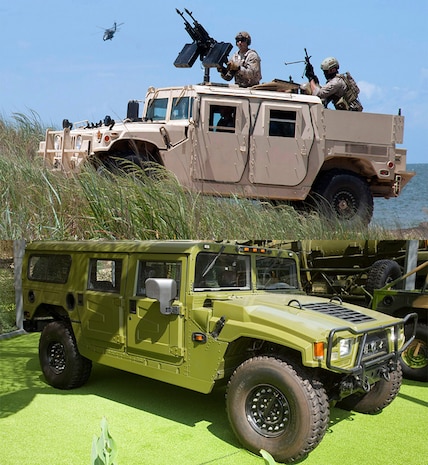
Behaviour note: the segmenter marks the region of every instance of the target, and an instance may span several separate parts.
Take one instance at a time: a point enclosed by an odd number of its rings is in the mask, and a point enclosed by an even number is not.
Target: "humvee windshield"
[[[196,262],[194,291],[200,291],[208,289],[225,290],[235,289],[248,290],[251,288],[251,273],[250,256],[231,254],[224,254],[206,253],[202,252],[197,257]]]
[[[224,290],[236,289],[239,290],[247,290],[251,289],[251,260],[250,256],[244,256],[233,254],[220,254],[202,252],[197,257],[196,262],[194,291],[202,291],[207,289]],[[289,289],[299,289],[299,284],[295,261],[289,258],[258,256],[256,259],[257,285],[257,289],[262,290]]]
[[[256,258],[257,278],[257,289],[264,289],[268,290],[281,289],[286,289],[290,288],[295,289],[299,289],[299,282],[298,282],[296,265],[293,259],[274,257],[260,256]]]
[[[145,118],[146,120],[157,121],[164,121],[168,119],[168,98],[155,98],[150,101],[147,107]],[[190,97],[174,97],[172,103],[170,119],[175,120],[190,119],[192,107]]]

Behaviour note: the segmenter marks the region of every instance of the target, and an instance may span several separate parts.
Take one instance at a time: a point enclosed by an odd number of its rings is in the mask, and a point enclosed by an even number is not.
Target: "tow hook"
[[[362,387],[365,392],[369,392],[371,389],[370,383],[368,378],[369,377],[365,376],[363,381],[362,382]]]
[[[382,368],[380,374],[383,379],[388,382],[389,380],[390,382],[390,373],[388,369],[386,368]]]

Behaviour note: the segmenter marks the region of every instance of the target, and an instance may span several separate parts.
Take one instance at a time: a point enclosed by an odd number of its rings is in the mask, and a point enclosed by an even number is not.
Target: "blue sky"
[[[263,82],[276,78],[287,79],[291,75],[296,82],[302,81],[303,64],[285,66],[284,62],[302,59],[306,46],[322,83],[324,79],[318,65],[327,55],[339,58],[341,71],[351,71],[361,90],[360,98],[365,111],[396,114],[400,108],[405,118],[405,138],[403,146],[408,149],[408,163],[428,163],[427,143],[428,125],[428,0],[363,0],[348,2],[343,0],[291,2],[283,0],[233,2],[222,0],[211,2],[168,0],[159,1],[129,0],[122,2],[107,0],[18,0],[0,5],[1,22],[0,35],[2,66],[0,77],[0,115],[7,120],[15,113],[36,112],[44,124],[60,128],[62,119],[98,121],[108,114],[117,119],[125,117],[127,102],[131,99],[143,100],[148,86],[182,85],[201,82],[204,74],[199,61],[190,69],[174,68],[173,63],[184,44],[191,41],[175,8],[188,8],[217,41],[233,41],[237,31],[248,30],[252,36],[252,47],[261,55]],[[125,23],[112,41],[102,41],[102,28],[111,26],[114,21]],[[211,70],[211,81],[221,82],[216,70]]]

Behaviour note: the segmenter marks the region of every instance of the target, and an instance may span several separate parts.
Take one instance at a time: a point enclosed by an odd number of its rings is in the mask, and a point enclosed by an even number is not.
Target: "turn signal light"
[[[315,342],[314,345],[314,358],[318,360],[322,360],[324,357],[324,342]]]

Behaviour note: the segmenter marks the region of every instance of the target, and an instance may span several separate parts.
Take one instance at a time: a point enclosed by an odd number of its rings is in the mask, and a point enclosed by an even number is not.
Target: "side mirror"
[[[175,298],[177,294],[177,284],[175,280],[166,278],[148,278],[145,283],[147,297],[159,301],[160,305],[160,312],[166,315],[175,314],[179,314],[179,307],[172,307],[171,304]]]

